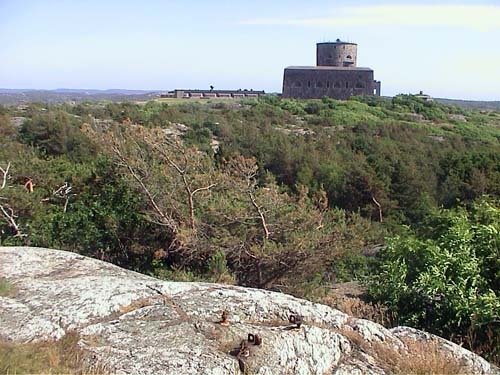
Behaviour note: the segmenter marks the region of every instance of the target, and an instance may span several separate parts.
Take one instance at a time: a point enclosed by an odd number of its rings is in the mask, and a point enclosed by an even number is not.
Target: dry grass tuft
[[[401,350],[386,343],[376,342],[368,342],[357,332],[353,330],[343,329],[338,332],[345,336],[356,347],[363,352],[373,357],[382,368],[387,371],[395,374],[416,375],[433,374],[450,375],[470,373],[470,369],[466,368],[461,364],[448,352],[442,349],[439,341],[433,340],[429,342],[410,340],[408,339],[404,341],[406,348]]]
[[[22,344],[3,342],[0,341],[0,374],[68,374],[91,375],[103,374],[107,372],[103,366],[95,365],[90,366],[85,360],[85,356],[83,350],[78,346],[79,334],[73,332],[66,334],[61,340]]]
[[[374,304],[366,302],[357,297],[349,297],[341,295],[330,294],[321,299],[321,303],[322,303],[345,313],[356,318],[367,319],[387,327],[395,326],[396,316],[392,313],[389,310],[386,306],[378,303]]]
[[[402,359],[396,364],[400,374],[442,374],[462,374],[466,372],[466,368],[457,361],[450,353],[443,350],[440,344],[437,340],[432,340],[431,342],[405,341],[408,349],[408,353],[400,358]]]

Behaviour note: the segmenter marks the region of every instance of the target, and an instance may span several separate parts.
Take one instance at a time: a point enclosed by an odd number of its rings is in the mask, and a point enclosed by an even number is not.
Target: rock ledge
[[[406,351],[408,339],[421,342],[437,341],[440,349],[461,364],[465,372],[477,374],[497,374],[498,370],[480,357],[450,342],[408,327],[399,327],[389,330],[373,322],[351,317],[337,310],[280,293],[240,287],[202,283],[186,283],[162,281],[100,261],[69,252],[32,247],[0,247],[0,277],[5,278],[16,287],[15,297],[0,297],[0,339],[19,343],[60,338],[68,331],[77,331],[80,336],[80,346],[93,358],[119,374],[241,374],[240,367],[253,374],[387,374],[393,372],[380,358],[366,349],[371,345],[389,349],[396,353]],[[249,351],[241,350],[240,361],[234,355],[249,333],[262,337],[262,345],[248,345]],[[293,329],[288,321],[291,314],[301,315],[304,322],[299,329]],[[220,324],[222,311],[229,312],[229,325]]]

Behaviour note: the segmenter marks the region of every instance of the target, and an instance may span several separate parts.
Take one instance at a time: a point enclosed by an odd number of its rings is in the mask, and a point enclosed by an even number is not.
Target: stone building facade
[[[266,94],[263,90],[244,89],[234,90],[218,90],[182,89],[176,89],[160,95],[163,98],[194,98],[198,99],[203,98],[252,98],[261,96]]]
[[[380,82],[374,80],[374,71],[369,68],[357,67],[357,44],[344,42],[337,39],[337,42],[317,43],[317,66],[293,66],[285,68],[283,83],[283,97],[288,98],[315,99],[326,97],[345,100],[354,95],[380,95]]]

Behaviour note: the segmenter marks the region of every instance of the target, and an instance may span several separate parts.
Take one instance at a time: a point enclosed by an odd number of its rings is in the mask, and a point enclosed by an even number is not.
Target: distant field
[[[461,100],[456,99],[434,98],[438,102],[447,105],[452,105],[457,106],[468,109],[480,109],[500,111],[500,101],[483,101]]]
[[[95,102],[99,101],[120,102],[146,101],[154,99],[160,94],[156,92],[121,90],[77,90],[73,91],[69,90],[16,90],[0,89],[0,105],[16,105],[37,102],[53,104],[71,102],[79,103],[80,102]]]

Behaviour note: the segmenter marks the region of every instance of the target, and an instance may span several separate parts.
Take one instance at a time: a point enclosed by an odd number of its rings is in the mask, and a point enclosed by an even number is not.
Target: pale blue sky
[[[382,95],[391,95],[423,90],[434,96],[467,99],[500,100],[500,1],[440,1],[400,1],[250,0],[192,0],[188,1],[172,0],[0,0],[0,88],[111,88],[144,89],[203,88],[212,84],[217,88],[249,88],[280,92],[284,67],[291,65],[315,65],[315,43],[339,38],[358,43],[358,66],[368,66],[375,70],[375,78],[382,81]]]

